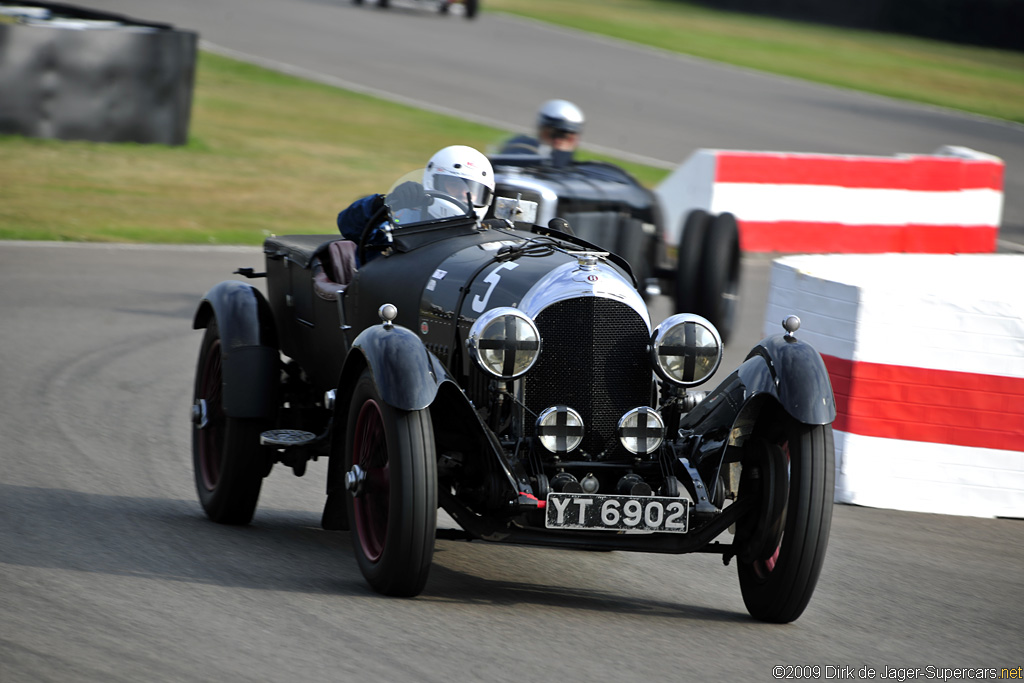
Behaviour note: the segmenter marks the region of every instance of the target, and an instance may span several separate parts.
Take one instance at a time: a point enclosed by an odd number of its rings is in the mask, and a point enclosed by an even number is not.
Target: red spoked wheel
[[[207,491],[213,491],[219,481],[224,458],[224,454],[222,446],[226,430],[225,419],[222,408],[222,364],[220,338],[213,340],[202,364],[196,393],[197,397],[205,397],[205,404],[197,404],[196,407],[201,411],[205,410],[205,415],[200,412],[196,419],[205,420],[205,427],[197,430],[198,464],[198,472],[203,488]]]
[[[437,502],[436,460],[431,418],[428,410],[404,411],[393,408],[382,400],[370,371],[366,369],[356,383],[349,409],[345,457],[348,514],[352,524],[352,537],[354,552],[361,571],[372,588],[381,594],[410,597],[419,594],[425,586],[432,558],[436,528]]]
[[[390,475],[387,448],[382,417],[379,404],[373,400],[367,400],[360,409],[353,438],[354,463],[359,466],[363,477],[362,490],[353,503],[356,534],[364,555],[372,562],[379,561],[386,543],[390,501]]]

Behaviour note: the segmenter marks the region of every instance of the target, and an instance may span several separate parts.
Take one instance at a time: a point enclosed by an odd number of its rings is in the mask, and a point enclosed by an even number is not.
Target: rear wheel
[[[370,373],[366,369],[355,386],[348,417],[345,457],[345,469],[348,473],[348,515],[355,555],[361,571],[372,588],[381,594],[410,597],[419,594],[425,585],[431,564],[436,530],[437,490],[436,462],[431,418],[428,410],[406,412],[391,408],[381,399]]]
[[[784,476],[788,468],[788,501],[779,518],[768,521],[766,527],[773,542],[766,545],[759,543],[755,551],[746,557],[738,556],[738,575],[744,602],[750,614],[757,620],[778,623],[791,622],[801,615],[813,594],[824,560],[829,538],[834,492],[834,445],[831,425],[806,425],[794,423],[787,431],[781,447],[782,464],[778,472]],[[781,540],[775,543],[772,529],[782,522]]]
[[[712,218],[702,246],[700,282],[698,288],[698,301],[697,312],[714,324],[725,343],[730,336],[735,322],[738,296],[740,269],[740,254],[737,222],[732,213],[722,213]]]
[[[465,17],[468,19],[473,19],[477,14],[478,10],[479,0],[465,0],[464,6],[465,10]]]
[[[268,459],[258,440],[265,426],[261,420],[232,418],[225,415],[223,407],[223,379],[222,344],[216,319],[212,319],[206,329],[198,360],[194,387],[192,437],[194,474],[197,491],[202,507],[210,519],[219,523],[241,525],[248,524],[253,517],[264,476],[268,470]]]
[[[695,209],[688,214],[683,225],[678,248],[675,288],[675,313],[699,313],[699,287],[701,272],[701,261],[705,239],[712,219],[706,211]]]

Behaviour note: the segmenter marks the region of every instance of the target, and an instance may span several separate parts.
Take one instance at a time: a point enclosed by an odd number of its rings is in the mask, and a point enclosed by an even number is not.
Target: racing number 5
[[[489,286],[482,299],[479,295],[475,295],[472,304],[472,309],[476,312],[482,312],[486,310],[488,302],[496,285],[500,282],[501,276],[499,272],[503,269],[511,270],[519,266],[517,263],[509,262],[505,262],[494,268],[482,281],[490,285]]]

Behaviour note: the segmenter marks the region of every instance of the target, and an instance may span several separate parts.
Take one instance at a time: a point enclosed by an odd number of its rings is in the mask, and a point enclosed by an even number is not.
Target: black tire
[[[761,550],[758,557],[738,560],[738,573],[743,600],[752,617],[765,622],[788,623],[798,618],[806,607],[815,589],[827,549],[831,523],[834,492],[834,444],[831,424],[810,426],[794,423],[788,430],[781,447],[788,458],[789,490],[781,541],[773,547]]]
[[[474,19],[477,15],[479,4],[478,0],[465,0],[464,9],[465,7],[465,15],[466,19]]]
[[[268,457],[259,443],[259,437],[265,426],[262,420],[230,418],[224,414],[222,390],[223,382],[221,339],[216,319],[212,319],[206,329],[197,363],[192,406],[205,405],[205,426],[197,419],[193,420],[192,438],[194,475],[199,500],[207,516],[216,523],[244,525],[251,521],[257,504],[263,478],[268,471]]]
[[[445,15],[449,14],[449,4],[447,0],[440,0],[438,8],[439,13]]]
[[[355,385],[347,422],[344,470],[351,473],[354,464],[359,464],[366,475],[360,494],[345,496],[355,556],[363,576],[374,590],[384,595],[410,597],[420,594],[426,583],[433,555],[437,513],[437,482],[435,450],[431,418],[428,410],[406,412],[389,407],[380,397],[370,373],[365,370]]]
[[[738,299],[740,272],[740,255],[737,220],[732,213],[722,213],[712,218],[702,246],[701,271],[698,293],[697,313],[708,319],[718,330],[724,342],[728,341],[735,323]]]
[[[380,8],[385,9],[389,7],[389,0],[377,0],[377,6]]]
[[[678,248],[675,287],[675,313],[699,313],[699,286],[704,242],[711,223],[711,216],[705,211],[698,209],[691,211],[684,220]]]
[[[353,0],[353,4],[358,5],[356,6],[361,5],[363,4],[363,0]]]

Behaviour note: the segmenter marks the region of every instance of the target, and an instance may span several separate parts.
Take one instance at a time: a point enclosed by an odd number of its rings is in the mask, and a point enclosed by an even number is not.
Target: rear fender
[[[270,418],[276,414],[279,382],[280,358],[273,316],[269,304],[261,292],[248,283],[237,281],[225,281],[216,285],[205,294],[199,304],[193,318],[193,329],[206,329],[212,318],[216,320],[221,339],[223,374],[223,408],[226,415],[233,418]]]

